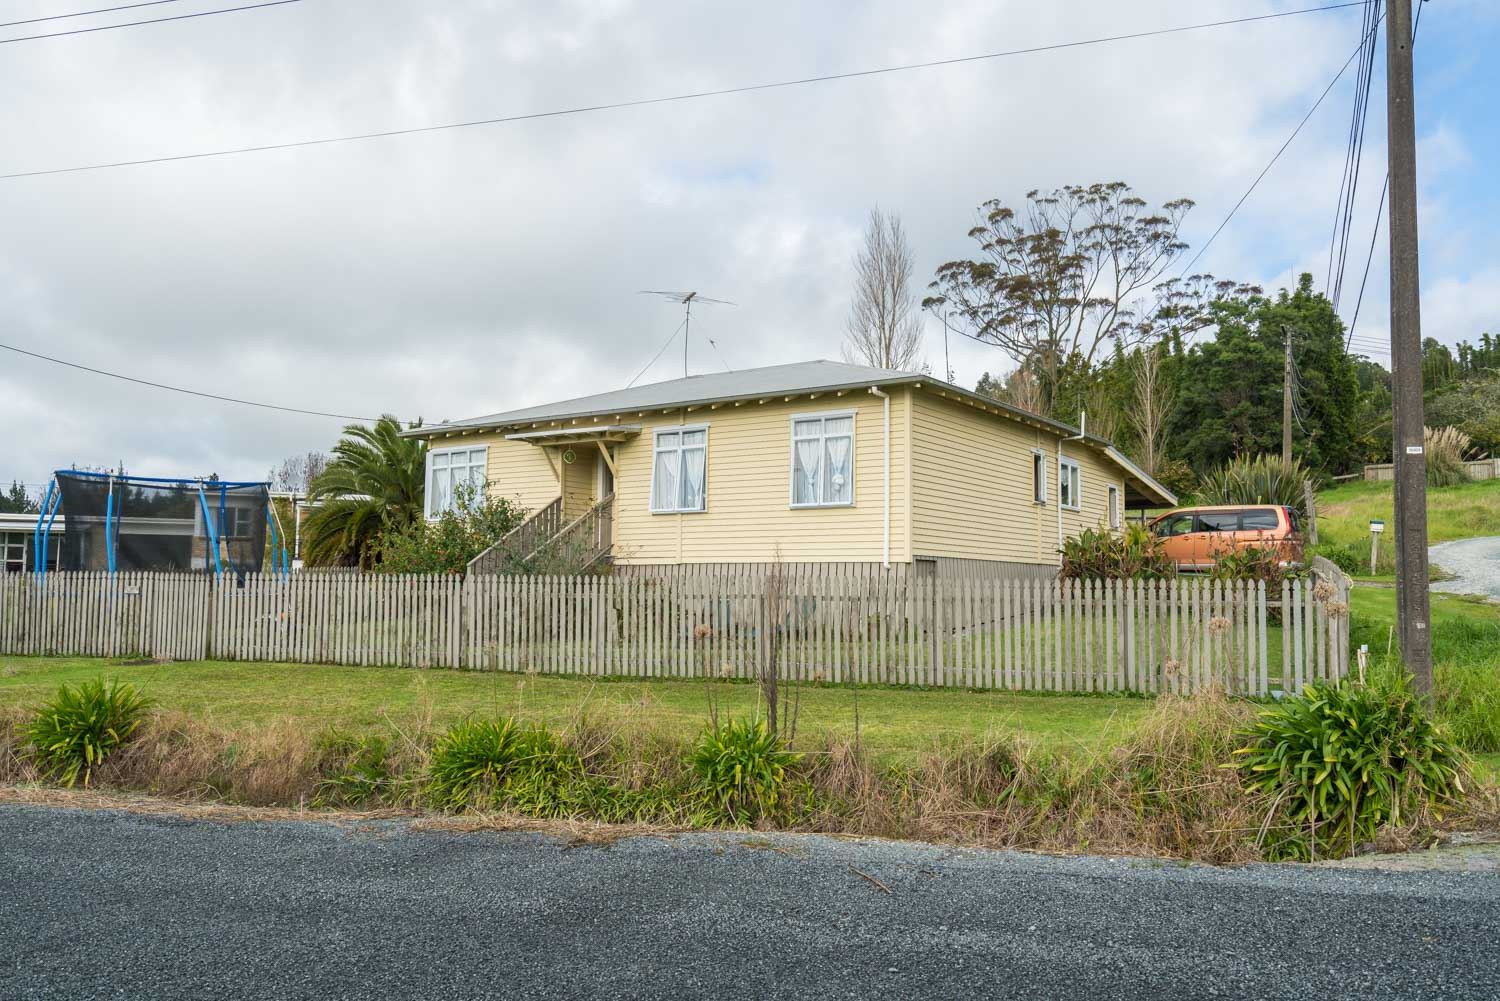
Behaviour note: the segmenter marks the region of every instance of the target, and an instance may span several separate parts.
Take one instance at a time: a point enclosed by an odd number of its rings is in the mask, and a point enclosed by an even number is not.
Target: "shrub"
[[[1179,497],[1186,497],[1191,495],[1197,490],[1199,481],[1196,473],[1187,461],[1180,459],[1163,459],[1159,464],[1153,476],[1157,481]]]
[[[564,745],[551,731],[541,727],[521,727],[510,717],[495,720],[465,721],[455,725],[439,738],[432,750],[427,783],[429,796],[436,806],[447,811],[479,810],[507,808],[532,816],[553,817],[573,814],[589,781],[576,752]]]
[[[711,819],[746,825],[776,814],[788,770],[801,757],[788,749],[763,721],[731,720],[717,727],[707,726],[692,751],[691,761]]]
[[[1305,485],[1312,476],[1300,460],[1294,458],[1289,464],[1276,455],[1240,456],[1205,476],[1194,499],[1196,503],[1233,505],[1248,504],[1272,504],[1291,507],[1305,513]]]
[[[1142,526],[1129,524],[1119,533],[1089,529],[1065,541],[1061,551],[1059,577],[1063,579],[1161,579],[1176,576],[1176,563],[1165,553],[1164,542]]]
[[[1368,558],[1362,556],[1353,546],[1330,543],[1323,543],[1308,550],[1309,563],[1313,556],[1321,556],[1327,559],[1346,574],[1353,575],[1364,573],[1368,566]]]
[[[1306,568],[1285,564],[1281,552],[1275,549],[1252,546],[1227,552],[1218,557],[1210,573],[1213,579],[1231,581],[1245,580],[1279,584],[1282,580],[1307,574]]]
[[[89,785],[94,773],[111,754],[131,740],[152,704],[130,684],[94,679],[75,686],[63,684],[54,699],[38,708],[27,729],[27,739],[42,774],[72,788],[81,777],[85,786]]]
[[[1471,447],[1471,437],[1458,429],[1450,426],[1436,429],[1424,427],[1424,449],[1426,461],[1426,478],[1428,487],[1448,487],[1467,482],[1467,473],[1464,460]]]
[[[432,523],[421,519],[382,533],[375,542],[379,560],[374,569],[380,572],[408,574],[463,573],[469,562],[520,524],[526,517],[526,510],[515,501],[497,497],[477,498],[469,487],[460,487],[458,502]]]
[[[1419,825],[1426,815],[1462,797],[1466,758],[1444,730],[1435,725],[1403,678],[1367,686],[1318,684],[1264,712],[1245,735],[1251,742],[1235,752],[1246,786],[1272,803],[1262,826],[1266,853],[1271,859],[1305,859],[1351,854],[1359,843],[1373,841],[1381,828]]]

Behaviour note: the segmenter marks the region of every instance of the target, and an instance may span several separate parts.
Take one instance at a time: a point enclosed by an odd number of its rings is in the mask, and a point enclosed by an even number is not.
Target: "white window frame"
[[[1120,504],[1120,488],[1112,483],[1107,490],[1107,517],[1109,529],[1116,530],[1121,528],[1123,522]]]
[[[706,513],[708,492],[710,427],[708,423],[663,426],[652,428],[651,478],[647,498],[649,512],[654,515],[695,514]],[[662,434],[678,434],[698,431],[704,432],[704,485],[701,506],[696,508],[659,508],[655,506],[655,487],[657,464],[658,440]],[[679,446],[674,449],[679,455],[679,476],[681,476],[681,446],[679,438]]]
[[[220,526],[220,531],[223,538],[228,539],[250,539],[253,534],[253,509],[242,505],[226,504],[223,522]]]
[[[484,472],[480,487],[480,496],[484,495],[488,487],[488,445],[457,445],[446,448],[436,449],[429,448],[425,461],[424,500],[424,515],[427,521],[436,521],[443,512],[433,510],[433,503],[435,495],[433,488],[433,458],[440,455],[450,456],[456,453],[482,452],[482,457],[478,465]],[[466,463],[466,467],[472,469],[475,464],[472,460]]]
[[[791,415],[788,426],[789,441],[788,464],[788,503],[790,509],[847,508],[855,506],[857,478],[857,411],[852,409],[810,412]],[[815,420],[849,418],[851,422],[849,434],[850,442],[850,488],[848,501],[796,503],[795,496],[796,457],[795,453],[797,438],[796,425],[798,421]],[[818,440],[823,443],[827,438],[826,430],[819,433]],[[819,453],[821,462],[826,450]]]
[[[1058,458],[1058,503],[1060,508],[1072,511],[1078,511],[1082,510],[1081,467],[1077,461],[1065,458]],[[1063,504],[1065,478],[1070,489],[1068,491],[1070,498],[1068,503]],[[1071,470],[1071,476],[1067,475]]]
[[[1047,454],[1041,449],[1032,449],[1033,501],[1036,505],[1047,505],[1048,492],[1046,472],[1047,464]]]

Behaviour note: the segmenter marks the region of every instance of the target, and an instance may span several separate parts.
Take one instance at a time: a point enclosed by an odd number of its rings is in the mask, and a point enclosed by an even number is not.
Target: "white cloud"
[[[434,419],[467,416],[620,385],[652,356],[681,318],[674,306],[635,293],[642,288],[696,289],[740,304],[695,315],[694,370],[718,366],[708,335],[735,367],[838,354],[850,282],[850,257],[871,204],[901,214],[915,246],[920,281],[944,260],[966,253],[973,208],[989,196],[1016,202],[1030,188],[1122,178],[1155,203],[1186,194],[1200,202],[1188,229],[1195,244],[1207,236],[1354,46],[1358,18],[1327,14],[806,87],[301,150],[0,182],[0,299],[8,342],[164,382],[313,409]],[[999,50],[1245,14],[1245,3],[956,2],[934,11],[892,0],[836,10],[794,2],[514,4],[458,0],[440,6],[324,0],[311,4],[13,46],[0,63],[0,91],[28,98],[0,104],[0,172],[486,117]],[[229,407],[7,357],[0,379],[10,441],[1,475],[39,481],[53,466],[120,461],[139,472],[257,477],[284,455],[330,444],[339,422]],[[1341,158],[1345,105],[1324,111],[1202,262],[1216,273],[1263,281],[1320,260]],[[954,339],[953,363],[962,382],[1007,365],[992,349]],[[941,327],[929,321],[928,359],[942,371]],[[670,378],[680,370],[671,350],[646,378]]]

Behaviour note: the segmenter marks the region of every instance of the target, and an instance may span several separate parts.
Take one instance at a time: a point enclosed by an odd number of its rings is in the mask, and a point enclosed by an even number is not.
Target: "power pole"
[[[1388,164],[1390,175],[1390,289],[1393,401],[1393,443],[1398,636],[1402,655],[1419,694],[1430,695],[1432,688],[1424,438],[1425,417],[1422,385],[1415,130],[1411,0],[1391,0],[1387,7]]]
[[[1284,323],[1282,328],[1284,343],[1284,372],[1282,428],[1282,461],[1284,466],[1289,466],[1292,459],[1292,426],[1293,404],[1292,359],[1292,333]]]

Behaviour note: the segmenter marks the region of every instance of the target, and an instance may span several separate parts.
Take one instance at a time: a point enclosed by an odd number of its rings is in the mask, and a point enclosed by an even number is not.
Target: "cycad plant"
[[[424,493],[426,445],[422,440],[401,437],[402,426],[396,418],[386,414],[371,426],[347,425],[327,467],[311,485],[308,498],[317,504],[303,528],[304,552],[309,563],[316,565],[358,564],[367,567],[376,556],[376,542],[382,531],[403,529],[421,517]]]
[[[1286,463],[1278,456],[1268,454],[1257,456],[1239,456],[1205,476],[1195,497],[1196,503],[1233,505],[1248,504],[1272,504],[1292,507],[1300,511],[1304,505],[1305,485],[1311,477],[1309,470],[1296,457]]]

